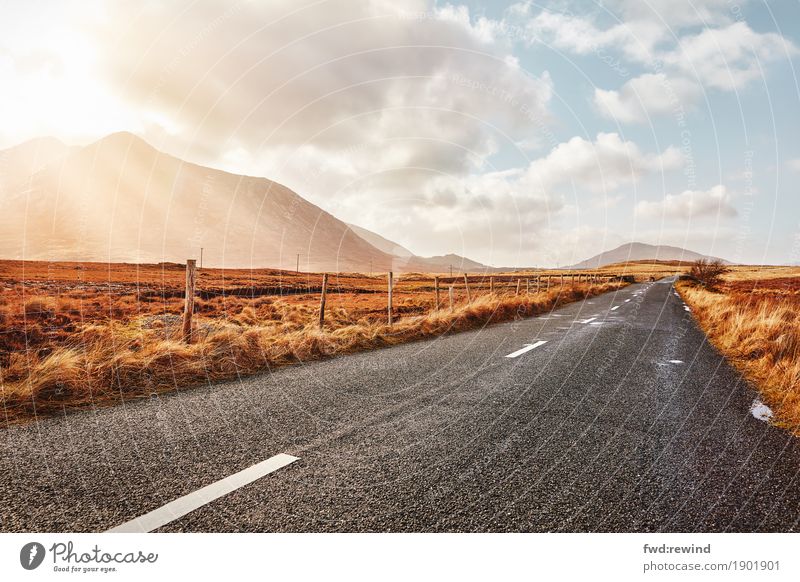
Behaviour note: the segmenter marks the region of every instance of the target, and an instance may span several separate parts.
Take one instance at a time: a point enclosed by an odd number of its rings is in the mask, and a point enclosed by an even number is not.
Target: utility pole
[[[450,273],[450,277],[454,276],[453,275],[453,268],[451,264],[449,267]]]
[[[296,268],[296,273],[299,273],[299,265],[300,255],[299,253],[295,256],[297,257]]]
[[[201,247],[200,252],[200,269],[204,268],[203,267],[203,251],[204,251],[203,247]]]

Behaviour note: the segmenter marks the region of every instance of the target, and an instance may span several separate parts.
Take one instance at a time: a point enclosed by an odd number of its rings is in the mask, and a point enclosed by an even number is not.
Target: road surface
[[[798,531],[800,516],[800,440],[750,414],[756,394],[708,343],[675,291],[669,278],[568,305],[547,315],[422,342],[284,368],[252,377],[118,406],[70,414],[0,432],[0,513],[3,531],[103,531],[111,529],[177,531]]]

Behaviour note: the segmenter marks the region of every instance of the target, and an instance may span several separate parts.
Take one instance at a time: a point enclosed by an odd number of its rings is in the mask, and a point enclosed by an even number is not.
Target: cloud
[[[604,192],[615,189],[624,184],[630,183],[647,174],[661,172],[679,167],[682,159],[679,150],[673,147],[666,148],[663,152],[655,154],[645,154],[633,141],[625,141],[616,133],[600,133],[593,142],[577,136],[564,143],[560,144],[545,157],[532,162],[527,172],[531,185],[539,185],[544,189],[568,182],[577,184],[593,192]]]
[[[764,64],[796,55],[799,51],[791,41],[776,33],[754,31],[745,21],[733,19],[737,15],[726,0],[672,2],[667,0],[645,3],[634,0],[619,0],[610,4],[610,8],[616,8],[618,19],[606,27],[599,26],[592,17],[577,16],[570,11],[556,12],[545,9],[535,13],[532,4],[519,5],[505,14],[510,21],[522,21],[525,32],[523,38],[527,43],[540,42],[581,55],[603,52],[615,52],[634,64],[646,66],[653,75],[665,73],[685,90],[688,83],[723,90],[738,89],[762,76]],[[625,103],[625,96],[601,90],[595,99],[612,108]],[[637,114],[632,120],[641,120]]]
[[[797,159],[792,159],[787,161],[786,163],[788,168],[792,171],[796,172],[800,172],[800,158],[795,158]]]
[[[763,64],[798,54],[797,46],[777,33],[759,33],[752,30],[747,23],[739,21],[719,29],[708,28],[697,34],[681,37],[678,48],[659,56],[665,63],[682,71],[705,85],[724,90],[733,90],[741,87],[763,75]]]
[[[618,90],[609,90],[595,89],[593,101],[595,106],[602,115],[624,123],[643,122],[654,116],[667,114],[692,107],[702,92],[697,84],[681,77],[669,78],[663,73],[657,74],[645,74],[628,81]]]
[[[678,194],[669,194],[660,202],[641,201],[636,205],[636,216],[644,218],[682,220],[708,217],[731,218],[736,216],[737,212],[731,203],[731,196],[724,185],[719,184],[706,191],[694,191],[688,190]]]

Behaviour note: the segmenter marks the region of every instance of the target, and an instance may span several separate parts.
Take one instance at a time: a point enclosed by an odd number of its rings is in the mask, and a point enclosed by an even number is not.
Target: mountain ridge
[[[629,242],[610,250],[605,251],[578,263],[563,268],[566,269],[593,269],[616,263],[647,260],[659,260],[670,261],[674,260],[685,261],[695,261],[700,259],[719,260],[729,265],[729,261],[706,255],[682,248],[668,245],[654,245],[638,242]]]

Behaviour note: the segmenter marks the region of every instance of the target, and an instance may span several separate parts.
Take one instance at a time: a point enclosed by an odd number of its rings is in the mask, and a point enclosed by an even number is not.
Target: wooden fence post
[[[186,265],[185,298],[183,318],[183,338],[187,343],[191,343],[192,339],[192,319],[194,308],[195,288],[196,260],[192,259],[188,259]]]
[[[551,284],[551,277],[549,274],[547,277],[547,283],[546,290],[549,291]]]
[[[494,278],[492,275],[490,278],[490,293],[494,293]]]
[[[530,293],[530,279],[528,278],[526,278],[526,295],[529,295]]]
[[[388,313],[388,324],[391,326],[393,323],[393,312],[392,308],[393,290],[393,273],[389,271],[388,276],[388,305],[387,309]]]
[[[449,306],[451,313],[454,309],[454,286],[450,284],[449,291]]]
[[[470,291],[467,274],[465,272],[464,277],[465,287],[467,299],[467,303],[471,305],[471,296]]]
[[[536,293],[539,293],[540,291],[540,283],[541,285],[540,279],[540,275],[537,275],[536,278]]]
[[[517,281],[515,295],[519,295],[521,281],[522,280],[518,278]]]
[[[435,310],[439,312],[440,306],[440,296],[439,279],[437,275],[434,279],[435,295]]]
[[[328,273],[323,274],[321,292],[320,308],[319,319],[319,327],[321,331],[324,326],[324,317],[326,301],[327,288],[328,278]]]

